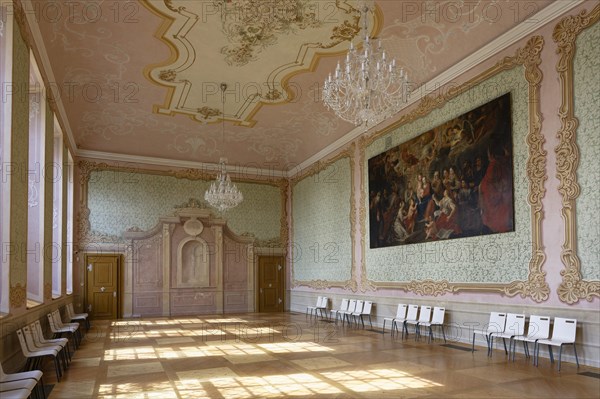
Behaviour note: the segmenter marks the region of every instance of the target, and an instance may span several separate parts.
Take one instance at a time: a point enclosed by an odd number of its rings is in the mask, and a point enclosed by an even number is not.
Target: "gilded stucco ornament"
[[[543,36],[532,36],[523,48],[518,49],[514,56],[503,58],[493,66],[462,85],[451,87],[439,96],[430,95],[423,98],[412,112],[402,115],[398,121],[382,130],[360,139],[361,170],[365,171],[367,166],[364,154],[368,146],[400,126],[416,120],[443,106],[449,101],[502,72],[517,67],[523,67],[525,79],[528,83],[528,98],[529,128],[526,138],[529,153],[526,166],[528,183],[528,201],[531,211],[531,257],[528,268],[528,277],[526,281],[514,281],[507,284],[483,283],[455,283],[444,280],[440,281],[427,280],[404,282],[383,282],[369,280],[369,283],[377,288],[399,289],[424,295],[435,296],[463,291],[494,292],[513,297],[518,295],[524,298],[530,298],[536,302],[542,302],[548,299],[550,291],[546,278],[546,272],[541,270],[546,258],[542,241],[541,224],[544,215],[542,201],[545,194],[546,168],[546,152],[543,148],[545,140],[541,132],[541,116],[539,92],[543,75],[539,67],[541,60],[540,56],[544,45]],[[367,221],[366,202],[366,191],[364,188],[361,192],[361,235],[365,238]],[[362,238],[363,251],[362,274],[364,279],[368,279],[368,271],[366,267],[365,255],[367,242]],[[366,188],[365,173],[361,173],[361,185]]]
[[[600,18],[600,4],[589,13],[583,9],[579,14],[563,18],[556,26],[553,33],[553,40],[558,44],[557,52],[560,56],[556,69],[559,74],[562,96],[559,114],[561,121],[561,127],[557,134],[560,144],[555,148],[559,185],[558,190],[562,197],[562,214],[564,222],[565,239],[562,247],[561,258],[565,267],[561,272],[562,281],[558,289],[559,300],[568,304],[574,304],[583,299],[591,302],[595,298],[600,297],[600,281],[593,281],[583,280],[581,272],[581,261],[577,253],[577,232],[576,225],[577,221],[576,204],[581,191],[577,176],[580,160],[580,151],[577,141],[577,130],[580,125],[575,113],[574,72],[574,60],[578,36],[582,31],[598,22]]]
[[[11,286],[9,292],[9,300],[11,309],[19,308],[26,305],[26,288],[19,283],[17,283],[16,286]]]

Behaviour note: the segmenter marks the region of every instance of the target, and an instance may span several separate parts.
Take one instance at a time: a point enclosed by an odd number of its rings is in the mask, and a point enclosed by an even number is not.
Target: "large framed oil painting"
[[[509,93],[497,98],[370,159],[368,163],[369,217],[370,247],[375,248],[476,236],[514,231],[514,224],[511,97]]]

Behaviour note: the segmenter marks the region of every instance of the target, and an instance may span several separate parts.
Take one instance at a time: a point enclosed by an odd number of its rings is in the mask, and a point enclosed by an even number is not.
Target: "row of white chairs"
[[[364,328],[364,320],[367,316],[370,324],[372,328],[371,311],[372,313],[373,301],[368,301],[343,298],[338,309],[332,309],[330,312],[331,317],[335,319],[336,325],[338,320],[341,320],[342,326],[346,320],[349,325],[355,324],[358,325],[359,319]]]
[[[46,398],[42,380],[43,373],[38,370],[15,373],[8,374],[4,372],[2,365],[0,363],[0,398],[5,399],[26,399],[32,396],[39,398]]]
[[[398,332],[399,325],[402,325],[402,339],[406,335],[408,338],[408,325],[415,325],[415,339],[419,338],[421,334],[421,328],[424,327],[428,329],[428,341],[430,342],[434,339],[433,334],[433,327],[440,327],[444,341],[446,343],[446,338],[444,328],[445,308],[441,307],[434,307],[432,312],[432,307],[428,305],[424,305],[406,304],[399,304],[395,316],[384,318],[383,327],[383,333],[385,333],[385,328],[386,322],[391,322],[391,334],[394,335],[394,331]]]
[[[62,336],[68,333],[74,351],[80,344],[82,337],[79,321],[89,326],[88,316],[86,313],[78,314],[73,313],[72,304],[68,304],[65,311],[70,322],[64,323],[58,309],[53,311],[47,315],[50,329],[54,336],[50,339],[45,338],[39,319],[16,331],[22,352],[26,360],[25,369],[28,376],[37,375],[41,367],[43,359],[49,357],[53,359],[58,382],[66,370],[72,358],[72,353],[69,348],[69,339]],[[31,377],[20,379],[11,377],[11,395],[18,397],[22,392],[18,390],[27,390],[31,385]],[[0,396],[4,399],[5,391]],[[36,381],[36,385],[41,379],[41,373],[40,378]],[[18,384],[24,385],[18,389]],[[45,395],[42,385],[41,391]]]
[[[485,335],[488,348],[488,356],[492,355],[494,338],[502,338],[506,355],[509,355],[512,349],[512,359],[515,360],[515,356],[517,341],[522,341],[526,358],[530,357],[528,343],[534,343],[534,352],[533,361],[536,367],[539,363],[539,351],[541,345],[547,345],[552,364],[554,360],[552,346],[559,346],[558,368],[560,372],[562,351],[563,345],[572,345],[577,365],[579,367],[578,358],[575,343],[576,336],[577,320],[558,317],[554,318],[552,337],[550,337],[550,331],[551,317],[535,315],[529,316],[529,324],[527,334],[525,332],[526,316],[522,314],[491,312],[486,329],[474,330],[473,337],[472,351],[474,351],[475,335]],[[509,341],[509,348],[505,347],[507,337]]]

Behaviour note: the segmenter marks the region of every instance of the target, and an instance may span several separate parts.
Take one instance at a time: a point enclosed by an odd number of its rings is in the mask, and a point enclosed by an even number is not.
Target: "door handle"
[[[113,291],[113,297],[116,298],[117,296],[117,292],[115,291]]]
[[[260,292],[262,295],[263,291],[263,288],[260,288]]]
[[[106,288],[105,287],[101,287],[100,290],[101,292],[105,292],[106,290]]]

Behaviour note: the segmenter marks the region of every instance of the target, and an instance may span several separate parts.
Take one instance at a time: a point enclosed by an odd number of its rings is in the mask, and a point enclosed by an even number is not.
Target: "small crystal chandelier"
[[[326,106],[334,111],[336,115],[342,119],[358,126],[364,123],[365,129],[369,126],[373,126],[390,117],[400,110],[401,106],[407,102],[410,91],[408,77],[403,68],[397,68],[395,59],[389,60],[380,40],[375,48],[368,34],[367,13],[374,10],[372,6],[362,1],[359,5],[363,22],[363,37],[362,49],[358,50],[351,41],[343,68],[338,61],[333,77],[331,72],[324,83],[323,94],[323,100]]]
[[[204,198],[212,207],[216,208],[219,212],[223,212],[240,204],[243,200],[243,195],[232,182],[227,170],[227,160],[225,157],[221,157],[219,162],[220,170],[215,181],[212,182],[210,188],[204,193]],[[223,143],[224,145],[225,103],[225,91],[227,88],[227,84],[221,83],[220,87],[222,92],[222,131]]]

